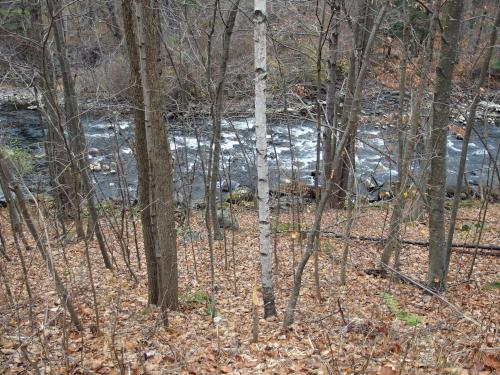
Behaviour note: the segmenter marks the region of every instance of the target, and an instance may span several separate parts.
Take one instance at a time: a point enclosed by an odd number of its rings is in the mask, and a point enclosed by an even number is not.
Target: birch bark
[[[272,277],[272,265],[270,249],[270,223],[269,218],[270,214],[269,203],[269,187],[267,157],[266,102],[266,86],[267,72],[266,49],[266,0],[255,0],[254,5],[254,37],[255,59],[255,120],[256,142],[257,173],[258,179],[257,192],[259,224],[259,237],[260,253],[262,274],[261,276],[265,318],[276,315],[274,291]]]

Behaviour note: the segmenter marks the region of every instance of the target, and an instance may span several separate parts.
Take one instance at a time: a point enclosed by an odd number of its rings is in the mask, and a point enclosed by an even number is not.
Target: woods
[[[499,372],[498,338],[500,198],[500,55],[497,36],[500,25],[500,3],[490,0],[369,0],[343,1],[246,0],[180,1],[139,0],[13,1],[0,3],[0,245],[0,373],[74,373],[159,374],[163,373],[482,374]]]

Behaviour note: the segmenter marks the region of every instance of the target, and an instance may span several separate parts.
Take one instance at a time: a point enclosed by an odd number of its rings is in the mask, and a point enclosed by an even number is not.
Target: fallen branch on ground
[[[459,252],[466,254],[475,254],[472,252],[461,249],[473,249],[490,250],[487,252],[479,252],[478,255],[495,256],[500,256],[500,245],[484,244],[458,243],[453,243],[452,246],[453,250]],[[348,239],[355,240],[364,241],[381,242],[385,242],[386,238],[381,237],[361,236],[357,236],[351,235]],[[401,240],[401,243],[406,244],[420,246],[429,246],[429,241],[405,240]],[[344,234],[333,232],[321,232],[322,236],[338,238],[343,238],[346,236]]]

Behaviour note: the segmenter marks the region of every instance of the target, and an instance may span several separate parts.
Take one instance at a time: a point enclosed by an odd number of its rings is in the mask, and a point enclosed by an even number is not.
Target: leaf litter
[[[386,278],[373,277],[364,273],[364,269],[376,267],[383,244],[351,240],[346,286],[339,285],[342,239],[322,238],[319,260],[321,302],[317,300],[312,263],[307,266],[294,324],[285,332],[281,323],[293,280],[293,262],[297,263],[304,249],[300,245],[302,239],[289,230],[276,234],[279,266],[274,278],[278,317],[264,320],[259,306],[259,341],[252,344],[252,303],[255,281],[259,279],[258,225],[255,211],[244,207],[235,207],[240,229],[234,233],[236,282],[233,278],[231,251],[231,232],[226,232],[229,258],[225,269],[223,240],[215,243],[216,299],[217,325],[206,311],[210,294],[210,275],[208,247],[204,235],[193,242],[197,263],[197,279],[191,249],[178,244],[180,309],[169,313],[169,326],[163,328],[158,308],[147,304],[147,279],[144,267],[132,266],[139,279],[137,285],[129,276],[119,256],[114,271],[104,269],[96,243],[91,243],[90,249],[100,316],[100,331],[96,332],[94,309],[82,244],[70,243],[62,247],[52,238],[52,255],[76,304],[84,325],[83,332],[74,331],[52,285],[52,281],[37,253],[33,250],[25,254],[32,289],[35,331],[31,331],[28,313],[29,303],[18,260],[0,260],[14,298],[12,305],[2,288],[0,295],[0,374],[32,373],[34,364],[44,373],[105,374],[198,374],[219,373],[252,374],[256,373],[275,374],[303,373],[307,374],[352,373],[381,374],[431,374],[450,373],[485,374],[499,371],[498,337],[500,290],[498,286],[499,257],[477,257],[472,282],[464,282],[472,256],[455,253],[452,258],[449,288],[443,297],[482,326],[476,325],[436,298],[425,294],[413,286]],[[387,233],[389,211],[379,208],[367,208],[356,212],[353,235],[382,236]],[[403,247],[401,271],[416,280],[425,280],[428,253],[425,248],[410,245]],[[484,233],[483,243],[500,243],[500,205],[494,203],[488,211],[487,220],[491,229]],[[333,210],[324,215],[324,230],[342,230],[342,211]],[[425,222],[411,222],[406,225],[405,238],[422,240],[427,228]],[[423,319],[413,326],[398,318],[401,312],[410,312]],[[204,224],[201,213],[195,213],[191,229],[203,233]],[[478,207],[466,207],[460,212],[466,219],[477,215]],[[312,220],[312,213],[304,212],[301,227],[306,229]],[[397,310],[387,306],[382,296],[389,296],[397,303]],[[285,213],[280,216],[281,223],[292,223],[292,215]],[[9,254],[14,254],[13,243],[5,229]],[[120,249],[112,235],[108,233],[109,246]],[[2,218],[2,228],[8,228],[7,222]]]

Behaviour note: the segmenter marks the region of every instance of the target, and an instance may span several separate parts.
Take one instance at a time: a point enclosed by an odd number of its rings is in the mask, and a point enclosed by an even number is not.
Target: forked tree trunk
[[[178,309],[178,273],[175,219],[173,194],[174,190],[171,154],[162,114],[160,82],[161,77],[160,64],[161,60],[158,48],[160,39],[157,10],[158,6],[157,0],[141,0],[139,3],[137,28],[138,26],[140,65],[142,79],[145,113],[146,135],[149,163],[152,220],[154,227],[155,251],[158,267],[159,298],[164,320],[166,324],[168,309]]]
[[[262,276],[261,276],[265,318],[276,315],[275,298],[272,277],[272,262],[270,244],[270,222],[269,193],[269,177],[267,159],[266,100],[266,86],[267,72],[266,25],[267,19],[266,0],[254,0],[254,25],[255,77],[255,121],[256,143],[257,174],[258,178],[257,193],[259,225],[259,237],[260,253]]]
[[[427,82],[427,78],[432,62],[432,51],[434,36],[434,21],[431,21],[429,35],[424,51],[420,56],[418,66],[421,66],[420,79],[416,90],[412,90],[411,103],[410,126],[405,140],[403,135],[404,129],[402,129],[402,110],[403,108],[400,102],[400,111],[398,121],[400,124],[398,137],[400,138],[398,166],[398,171],[400,180],[390,223],[388,238],[381,257],[381,266],[388,265],[392,254],[395,253],[395,267],[399,268],[400,240],[400,233],[406,199],[405,196],[409,188],[410,182],[410,171],[411,161],[413,157],[420,123],[422,100]],[[405,90],[400,90],[400,101],[404,93]]]
[[[139,206],[141,218],[144,249],[145,254],[148,280],[148,304],[159,304],[158,275],[157,262],[155,254],[154,237],[151,219],[149,171],[149,163],[147,151],[147,144],[142,79],[140,69],[140,59],[137,44],[136,27],[133,15],[133,0],[122,0],[122,12],[125,36],[130,66],[130,86],[128,92],[129,97],[132,103],[133,109],[135,144],[135,153],[137,168],[139,197]]]
[[[463,6],[463,0],[451,0],[446,3],[444,26],[441,37],[441,46],[439,62],[436,71],[436,83],[434,91],[433,108],[433,117],[431,139],[432,150],[430,168],[429,193],[429,259],[428,282],[429,287],[441,290],[445,287],[445,278],[447,266],[444,207],[446,176],[446,150],[452,77],[458,53],[459,30]]]
[[[353,28],[353,46],[349,55],[349,69],[347,77],[346,92],[344,99],[341,123],[341,130],[344,131],[348,128],[349,117],[353,107],[354,93],[358,76],[361,68],[364,57],[367,52],[367,46],[369,25],[372,21],[369,15],[370,5],[368,0],[357,0],[356,21],[352,24]],[[348,188],[349,176],[351,172],[351,167],[355,166],[355,158],[353,152],[355,152],[355,147],[351,147],[350,144],[355,142],[356,133],[350,134],[347,146],[348,152],[344,155],[341,170],[335,176],[336,187],[332,199],[332,206],[343,209]]]
[[[322,192],[320,201],[316,209],[313,225],[307,236],[307,243],[305,251],[295,273],[293,288],[287,306],[283,323],[283,327],[287,328],[293,323],[295,310],[300,293],[303,272],[308,261],[314,250],[314,240],[319,232],[321,227],[322,215],[329,197],[333,190],[333,178],[336,172],[340,170],[342,162],[350,136],[355,133],[359,122],[359,115],[362,90],[369,63],[369,58],[376,34],[385,15],[387,7],[385,2],[379,11],[368,40],[360,71],[358,75],[353,96],[353,104],[348,119],[348,125],[339,142],[332,166],[332,174],[327,177],[326,189]]]

